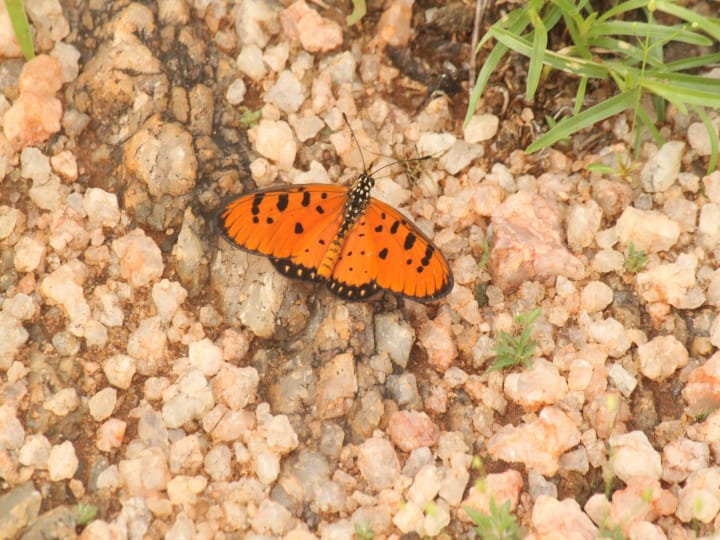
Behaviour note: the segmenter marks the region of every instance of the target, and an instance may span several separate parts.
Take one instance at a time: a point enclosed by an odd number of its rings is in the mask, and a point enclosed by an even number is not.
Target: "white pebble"
[[[72,478],[77,470],[79,463],[73,444],[68,440],[58,445],[52,447],[48,460],[48,475],[51,481],[58,481]]]
[[[117,401],[117,391],[111,387],[106,387],[98,392],[88,400],[88,404],[90,415],[97,421],[101,421],[106,419],[112,415]]]
[[[131,382],[136,370],[135,360],[130,356],[123,354],[116,354],[106,359],[103,363],[103,370],[110,384],[118,388],[126,390],[130,387]]]

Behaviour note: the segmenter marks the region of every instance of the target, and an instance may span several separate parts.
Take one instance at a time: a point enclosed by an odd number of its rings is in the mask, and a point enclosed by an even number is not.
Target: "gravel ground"
[[[662,148],[645,142],[639,162],[631,161],[627,115],[598,126],[593,135],[605,142],[590,153],[552,150],[530,157],[519,150],[536,114],[527,106],[511,118],[486,101],[465,131],[460,127],[464,101],[410,78],[389,59],[409,50],[408,39],[443,10],[426,8],[399,1],[352,29],[343,24],[344,5],[264,0],[224,1],[92,2],[64,6],[50,0],[27,5],[39,54],[29,63],[21,60],[0,4],[0,538],[186,538],[307,539],[477,537],[465,507],[483,512],[507,502],[526,539],[595,538],[603,534],[630,539],[711,538],[720,525],[720,269],[720,172],[705,173],[710,143],[702,125],[671,110]],[[210,218],[228,196],[277,183],[352,182],[363,168],[359,151],[342,120],[345,113],[373,170],[399,159],[430,154],[433,160],[392,166],[378,174],[375,195],[406,212],[449,259],[456,282],[450,295],[427,306],[385,294],[367,303],[349,303],[333,297],[320,285],[285,280],[265,258],[245,254],[221,240]],[[535,348],[528,364],[490,371],[502,333],[520,333],[515,316],[541,310],[531,329]],[[592,161],[615,167],[617,174],[589,173]]]

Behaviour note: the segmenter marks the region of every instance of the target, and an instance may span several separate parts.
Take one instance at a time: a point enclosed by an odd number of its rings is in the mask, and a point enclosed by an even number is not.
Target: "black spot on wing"
[[[409,232],[406,237],[403,246],[405,250],[407,250],[411,249],[415,242],[417,238],[416,237],[412,232]]]
[[[380,259],[384,260],[386,259],[388,254],[388,249],[386,248],[384,248],[378,252],[378,255]]]
[[[277,209],[281,212],[285,211],[288,207],[289,197],[287,193],[283,193],[279,195],[278,200],[276,205]]]
[[[301,223],[300,222],[296,222],[294,230],[295,234],[302,234],[304,231],[304,229]]]

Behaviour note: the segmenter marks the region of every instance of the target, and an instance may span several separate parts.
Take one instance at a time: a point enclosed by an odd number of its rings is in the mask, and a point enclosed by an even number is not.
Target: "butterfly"
[[[325,283],[333,294],[347,300],[360,300],[370,298],[382,289],[421,302],[434,301],[448,294],[453,286],[453,276],[447,261],[439,250],[416,226],[393,207],[370,195],[376,179],[365,169],[351,187],[329,184],[309,184],[267,188],[240,196],[226,203],[218,215],[220,228],[229,241],[243,250],[269,257],[272,264],[280,273],[288,277]]]

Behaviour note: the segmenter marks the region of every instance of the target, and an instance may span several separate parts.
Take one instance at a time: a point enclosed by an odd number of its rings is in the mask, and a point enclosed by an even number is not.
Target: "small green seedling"
[[[97,512],[97,507],[92,504],[86,504],[79,502],[77,508],[77,515],[76,522],[78,526],[84,526],[88,524],[94,520],[96,516]]]
[[[629,243],[624,263],[627,270],[633,273],[636,273],[642,270],[648,261],[648,257],[644,250],[636,251],[633,242]]]
[[[364,17],[367,11],[367,8],[365,0],[352,0],[353,6],[353,11],[350,15],[346,17],[346,23],[348,26],[352,26]]]
[[[35,52],[29,23],[25,9],[22,0],[4,0],[7,12],[20,47],[26,60],[30,60],[35,57]]]
[[[489,503],[489,514],[485,514],[477,511],[469,507],[464,507],[465,512],[469,515],[476,527],[475,531],[482,540],[519,540],[521,536],[520,528],[515,518],[510,512],[510,502],[508,499],[499,509],[497,506],[493,497],[491,497]]]
[[[514,320],[520,332],[518,336],[502,331],[501,331],[495,347],[495,351],[497,356],[491,367],[487,370],[488,373],[521,364],[528,368],[532,366],[531,359],[535,351],[536,343],[531,337],[533,324],[542,311],[539,307],[527,313],[517,315]]]
[[[361,523],[356,523],[354,527],[355,532],[355,536],[357,540],[372,540],[374,537],[374,533],[369,524],[369,522],[365,521]]]
[[[243,127],[248,128],[252,127],[258,124],[261,118],[262,114],[262,110],[253,111],[245,106],[240,108],[241,113],[240,122]]]

